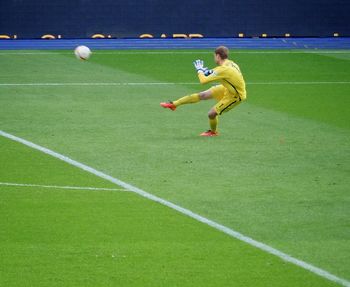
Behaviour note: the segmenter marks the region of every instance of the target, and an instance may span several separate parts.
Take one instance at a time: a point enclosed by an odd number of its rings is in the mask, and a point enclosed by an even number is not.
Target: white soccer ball
[[[76,47],[74,51],[75,54],[77,58],[83,60],[87,60],[91,55],[91,50],[86,46],[81,45],[77,47]]]

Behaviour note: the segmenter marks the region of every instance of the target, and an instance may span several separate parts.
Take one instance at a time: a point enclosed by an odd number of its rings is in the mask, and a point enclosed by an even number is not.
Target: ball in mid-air
[[[91,55],[91,50],[86,46],[81,45],[77,47],[76,47],[74,51],[75,54],[77,58],[83,60],[87,60]]]

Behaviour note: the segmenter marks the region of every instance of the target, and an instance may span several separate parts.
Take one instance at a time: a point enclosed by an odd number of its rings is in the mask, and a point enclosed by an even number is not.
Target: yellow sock
[[[200,100],[199,94],[197,93],[195,94],[193,94],[185,96],[173,102],[173,103],[176,107],[184,104],[195,103],[199,102]]]
[[[209,118],[209,122],[211,131],[215,132],[217,128],[218,120],[218,116],[217,116],[213,119]]]

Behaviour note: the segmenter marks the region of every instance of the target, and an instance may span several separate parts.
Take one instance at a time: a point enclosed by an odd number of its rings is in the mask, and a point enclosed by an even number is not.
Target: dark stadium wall
[[[47,34],[55,37],[70,38],[89,38],[98,33],[100,37],[125,38],[138,38],[143,34],[150,34],[143,37],[174,37],[184,37],[190,34],[200,34],[206,37],[238,37],[240,33],[247,37],[258,37],[265,33],[267,37],[285,36],[288,32],[291,36],[301,37],[306,36],[323,37],[332,36],[335,32],[342,36],[350,36],[350,1],[346,0],[254,0],[219,0],[215,1],[207,0],[168,1],[160,0],[123,1],[115,0],[55,0],[51,1],[43,0],[28,1],[24,0],[0,0],[0,35],[7,35],[12,38],[39,38]],[[195,37],[200,35],[191,35]]]

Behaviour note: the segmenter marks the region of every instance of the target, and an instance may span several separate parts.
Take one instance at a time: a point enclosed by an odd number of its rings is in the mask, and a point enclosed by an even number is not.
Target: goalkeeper
[[[198,77],[201,84],[204,84],[215,81],[219,81],[220,85],[216,85],[205,91],[185,96],[175,101],[165,102],[159,103],[162,107],[170,109],[174,111],[178,106],[185,104],[196,103],[200,101],[214,98],[217,101],[216,105],[211,108],[208,113],[210,130],[207,131],[200,134],[202,136],[217,136],[218,134],[217,128],[218,122],[218,116],[232,109],[246,99],[246,95],[245,82],[239,67],[236,63],[228,59],[229,50],[224,46],[219,46],[214,53],[214,60],[218,66],[211,70],[204,67],[204,62],[201,60],[197,60],[193,63],[198,73]]]

